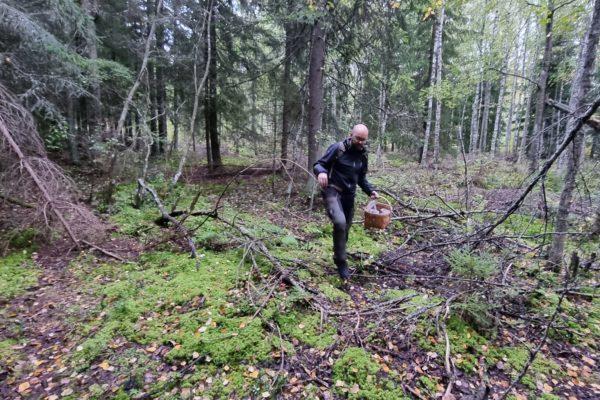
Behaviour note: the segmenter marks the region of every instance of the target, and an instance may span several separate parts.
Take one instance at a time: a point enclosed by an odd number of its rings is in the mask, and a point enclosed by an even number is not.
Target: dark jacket
[[[374,189],[365,177],[368,169],[368,161],[366,149],[358,150],[352,146],[350,137],[343,141],[334,144],[329,147],[321,159],[316,162],[313,167],[314,172],[317,176],[321,173],[328,173],[329,185],[333,186],[342,193],[355,194],[357,183],[366,194],[370,196]]]

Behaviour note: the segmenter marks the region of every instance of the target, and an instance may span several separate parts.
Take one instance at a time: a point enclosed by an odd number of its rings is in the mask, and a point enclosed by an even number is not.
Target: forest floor
[[[523,206],[474,250],[476,228],[499,217],[518,195],[526,174],[518,165],[480,159],[470,164],[466,186],[462,163],[429,171],[393,158],[370,174],[372,183],[386,190],[394,207],[394,222],[384,231],[364,230],[361,222],[366,196],[358,195],[355,220],[349,239],[352,275],[347,283],[341,282],[331,261],[331,228],[317,195],[312,211],[307,197],[298,193],[306,178],[299,174],[274,174],[232,166],[210,176],[202,167],[186,172],[183,183],[165,201],[169,209],[185,210],[198,197],[195,210],[212,211],[218,203],[218,218],[201,215],[188,217],[184,224],[192,232],[200,257],[191,260],[185,240],[170,227],[155,223],[160,213],[150,197],[139,209],[133,207],[134,184],[119,185],[113,205],[97,205],[113,228],[109,238],[98,245],[128,261],[124,263],[92,250],[78,251],[65,241],[35,246],[32,230],[11,234],[12,252],[0,259],[0,398],[143,399],[283,398],[424,399],[499,399],[526,366],[527,373],[506,397],[514,399],[591,399],[600,397],[598,264],[590,260],[600,242],[588,236],[591,201],[583,192],[574,208],[572,230],[567,253],[577,250],[582,265],[568,278],[545,268],[543,256],[561,184],[558,176],[547,176],[544,197],[538,189]],[[158,174],[148,181],[162,197],[168,192],[168,182]],[[600,179],[588,165],[586,191],[597,194]],[[529,367],[530,352],[541,348]]]

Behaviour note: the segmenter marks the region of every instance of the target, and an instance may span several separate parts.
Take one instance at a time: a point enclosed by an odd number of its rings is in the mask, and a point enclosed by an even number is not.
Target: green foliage
[[[455,249],[450,253],[446,259],[450,265],[453,272],[459,276],[471,279],[480,279],[484,280],[490,277],[497,271],[498,266],[498,262],[495,257],[488,253],[484,252],[478,255],[472,253],[465,249]]]
[[[8,232],[7,236],[10,247],[18,250],[27,248],[31,250],[35,250],[34,241],[40,234],[35,228],[27,228],[23,230],[19,230]]]
[[[14,252],[5,257],[0,258],[0,301],[7,301],[22,293],[28,288],[36,284],[39,271],[34,267],[34,263],[30,260],[31,254],[26,250],[18,252]]]

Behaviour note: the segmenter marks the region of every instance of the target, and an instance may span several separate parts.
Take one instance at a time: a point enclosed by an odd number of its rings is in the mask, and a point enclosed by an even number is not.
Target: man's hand
[[[379,198],[379,194],[375,191],[372,191],[372,192],[370,196],[371,199],[375,200],[375,199]]]
[[[317,178],[320,185],[322,189],[326,189],[328,185],[328,178],[327,173],[323,173],[323,172],[319,174]]]

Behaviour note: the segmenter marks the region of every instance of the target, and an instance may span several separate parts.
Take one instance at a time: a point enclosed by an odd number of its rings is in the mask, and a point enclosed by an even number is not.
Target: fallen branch
[[[444,214],[439,210],[427,208],[420,209],[413,206],[405,202],[399,198],[400,197],[388,189],[384,188],[380,188],[379,191],[393,198],[398,204],[404,208],[408,209],[419,214],[424,212],[432,215],[426,217],[445,217],[450,218],[457,221],[461,219],[463,215],[457,215],[456,213],[452,214]]]
[[[89,242],[85,240],[81,240],[81,244],[82,243],[104,254],[108,256],[116,259],[121,262],[125,263],[128,261],[113,253],[93,244],[94,243]]]
[[[197,253],[194,241],[192,237],[185,226],[184,226],[177,220],[168,213],[165,209],[158,195],[155,190],[146,184],[143,179],[138,179],[138,185],[148,192],[152,195],[153,199],[160,211],[163,218],[167,220],[173,224],[177,232],[185,239],[186,239],[190,248],[191,258],[198,260]]]
[[[4,119],[0,119],[0,130],[12,149],[17,155],[21,163],[25,168],[41,192],[44,198],[62,225],[77,248],[81,247],[79,241],[76,237],[71,228],[63,216],[54,205],[54,200],[48,192],[44,184],[38,176],[16,142],[14,140],[4,123]]]

